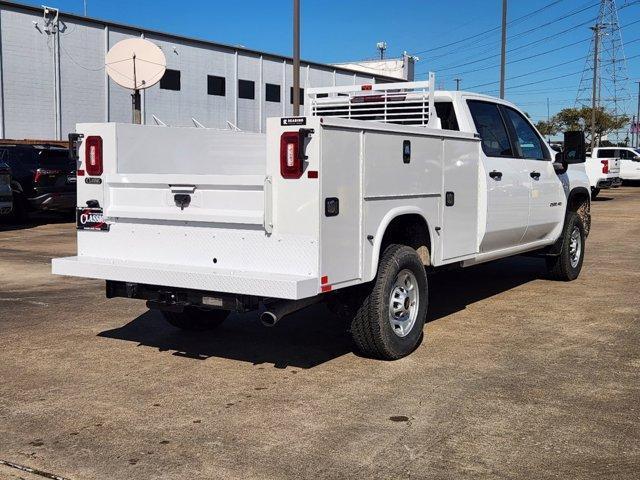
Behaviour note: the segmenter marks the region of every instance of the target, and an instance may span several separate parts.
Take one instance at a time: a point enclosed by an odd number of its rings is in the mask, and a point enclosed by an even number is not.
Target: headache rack
[[[333,116],[344,118],[398,124],[439,128],[439,123],[434,106],[434,93],[435,77],[433,73],[429,73],[429,81],[387,83],[311,88],[307,88],[307,94],[310,100],[311,116]]]

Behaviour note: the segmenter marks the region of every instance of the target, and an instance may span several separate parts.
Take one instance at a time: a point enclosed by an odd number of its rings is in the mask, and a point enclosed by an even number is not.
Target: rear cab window
[[[615,149],[608,149],[602,148],[598,150],[597,154],[597,158],[613,158],[617,157],[616,153],[617,153]]]
[[[436,101],[435,104],[436,114],[440,120],[442,129],[450,130],[459,131],[459,126],[455,111],[454,106],[452,101]]]

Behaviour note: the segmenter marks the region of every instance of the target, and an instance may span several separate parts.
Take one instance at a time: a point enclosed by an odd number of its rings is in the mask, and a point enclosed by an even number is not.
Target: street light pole
[[[294,0],[293,3],[293,116],[300,116],[300,0]]]

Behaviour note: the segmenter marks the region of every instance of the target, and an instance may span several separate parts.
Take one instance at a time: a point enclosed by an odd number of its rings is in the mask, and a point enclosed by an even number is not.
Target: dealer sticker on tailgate
[[[77,210],[76,219],[77,229],[103,231],[109,231],[109,224],[104,219],[102,208],[78,208]]]

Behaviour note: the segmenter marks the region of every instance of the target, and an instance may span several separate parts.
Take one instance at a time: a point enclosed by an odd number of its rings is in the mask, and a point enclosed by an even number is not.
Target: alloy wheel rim
[[[404,269],[397,274],[393,284],[389,298],[389,322],[394,333],[400,337],[405,337],[410,333],[414,326],[418,315],[419,303],[419,291],[416,276],[409,269]]]
[[[571,263],[572,268],[576,268],[580,260],[582,249],[582,242],[579,227],[575,226],[570,236],[569,249],[570,265]]]

